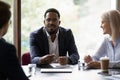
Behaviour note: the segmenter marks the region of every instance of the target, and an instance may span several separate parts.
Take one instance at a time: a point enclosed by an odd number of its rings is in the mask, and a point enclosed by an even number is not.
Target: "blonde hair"
[[[119,37],[120,35],[120,12],[117,10],[111,10],[107,12],[106,12],[102,15],[102,19],[103,19],[109,22],[111,30],[111,35],[112,39],[115,39]]]

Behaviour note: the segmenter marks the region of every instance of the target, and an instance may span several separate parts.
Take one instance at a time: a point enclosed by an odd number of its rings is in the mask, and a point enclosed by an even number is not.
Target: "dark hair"
[[[45,18],[47,13],[50,12],[52,12],[57,13],[59,20],[60,18],[60,14],[58,10],[54,8],[50,8],[47,10],[46,11],[44,15],[44,19]]]
[[[9,21],[11,16],[10,7],[10,5],[2,1],[0,1],[0,30],[3,26],[3,25]]]

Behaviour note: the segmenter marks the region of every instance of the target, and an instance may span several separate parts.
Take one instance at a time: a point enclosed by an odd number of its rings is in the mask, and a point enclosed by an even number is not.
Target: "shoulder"
[[[44,31],[43,30],[44,27],[42,27],[30,33],[33,34],[37,34]]]
[[[104,47],[108,45],[109,44],[111,44],[110,38],[106,36],[105,36],[103,40],[102,39],[102,43],[101,46],[105,46]]]
[[[6,42],[6,40],[2,38],[1,40],[0,38],[0,45],[7,47],[10,47],[8,46],[13,47],[15,46],[10,43]]]
[[[67,29],[62,27],[59,27],[60,32],[72,32],[71,29]]]
[[[0,47],[0,51],[5,51],[3,50],[8,51],[13,50],[14,51],[15,50],[15,46],[13,44],[9,43],[4,40],[1,40],[0,38],[0,45],[3,45],[1,46]]]
[[[107,43],[105,42],[111,42],[111,38],[107,36],[105,37],[103,42]]]
[[[30,36],[37,36],[39,34],[43,34],[44,33],[43,28],[45,27],[41,27],[41,28],[30,33]]]

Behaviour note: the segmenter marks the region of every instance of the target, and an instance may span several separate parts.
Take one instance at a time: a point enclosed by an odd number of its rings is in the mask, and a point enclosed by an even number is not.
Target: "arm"
[[[97,51],[94,56],[92,56],[93,61],[99,61],[101,57],[108,56],[107,53],[106,48],[107,50],[106,42],[105,38],[104,40],[100,47]]]
[[[5,58],[4,57],[3,69],[6,75],[7,75],[10,80],[28,80],[28,79],[25,74],[21,66],[21,64],[20,64],[18,59],[16,55],[16,50],[14,46],[12,45],[8,45],[8,47],[7,48],[4,56]]]
[[[106,47],[106,41],[104,40],[100,47],[94,56],[92,56],[92,57],[88,55],[87,57],[86,55],[84,59],[87,64],[88,68],[100,68],[100,61],[99,61],[101,57],[107,56],[107,50],[106,52],[107,47],[106,49],[107,45]]]
[[[67,47],[69,56],[68,61],[69,59],[69,64],[77,64],[79,59],[79,55],[77,49],[74,39],[74,37],[71,30],[68,30],[67,35],[68,46]]]
[[[30,50],[31,58],[31,62],[37,64],[50,64],[54,59],[54,55],[49,54],[49,50],[47,50],[48,48],[47,36],[42,33],[44,32],[38,33],[40,32],[34,32],[30,34]]]
[[[120,68],[120,60],[118,61],[110,61],[109,66],[109,68]]]
[[[30,52],[31,58],[31,62],[37,64],[39,63],[39,58],[41,57],[37,56],[37,53],[39,53],[39,50],[37,44],[36,37],[34,36],[37,36],[33,33],[31,33],[30,36]]]
[[[109,64],[109,68],[120,68],[120,45],[119,44],[120,42],[118,42],[117,46],[114,47],[113,50],[111,49],[111,47],[109,51],[110,51],[109,53],[112,53],[110,54],[109,54],[109,58],[110,60]],[[115,52],[111,52],[112,51],[115,50],[113,51]]]

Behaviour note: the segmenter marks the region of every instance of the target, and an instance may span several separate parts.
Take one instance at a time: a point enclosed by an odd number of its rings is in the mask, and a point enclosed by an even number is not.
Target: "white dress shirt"
[[[53,62],[55,62],[59,55],[59,49],[58,42],[58,38],[59,30],[57,31],[55,40],[53,41],[55,42],[52,42],[51,37],[47,31],[46,32],[46,28],[45,30],[48,38],[49,46],[49,52],[50,54],[54,54],[55,56],[55,61]]]

